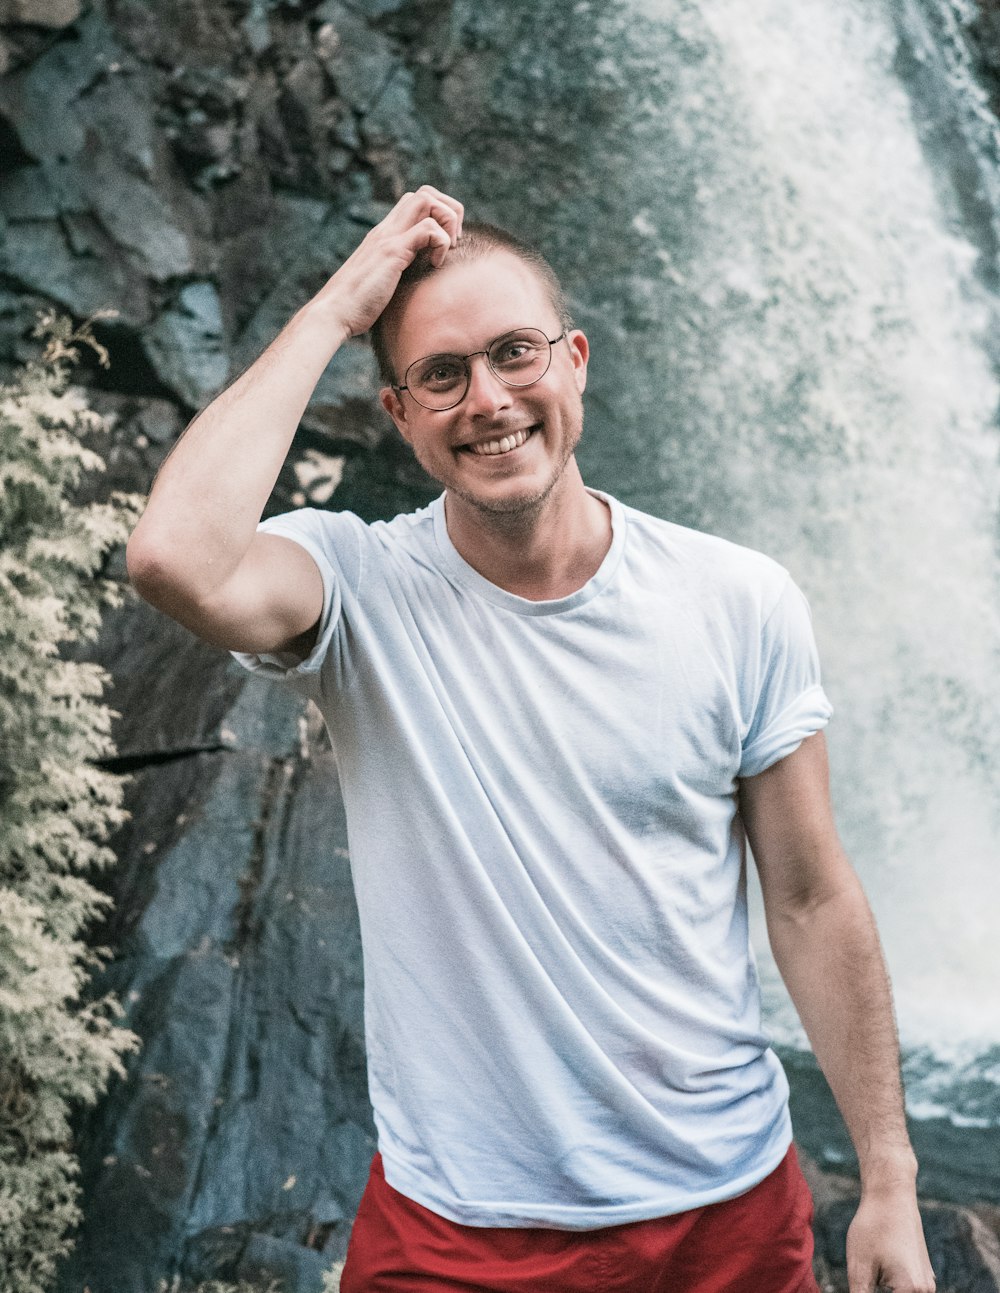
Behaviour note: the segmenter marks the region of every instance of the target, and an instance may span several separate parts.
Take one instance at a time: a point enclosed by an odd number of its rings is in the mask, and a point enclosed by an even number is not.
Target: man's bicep
[[[821,730],[807,737],[793,752],[756,775],[741,779],[739,793],[740,812],[759,875],[767,914],[788,913],[822,900],[854,880],[854,873],[840,843],[835,826],[829,790],[829,768],[824,734]]]
[[[257,532],[244,558],[228,581],[195,601],[180,596],[172,601],[169,593],[155,603],[203,640],[226,650],[261,654],[286,652],[305,659],[314,644],[324,602],[323,580],[315,560],[303,545],[283,536]]]

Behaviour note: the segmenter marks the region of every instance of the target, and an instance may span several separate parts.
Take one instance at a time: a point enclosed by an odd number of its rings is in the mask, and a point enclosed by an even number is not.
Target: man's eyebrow
[[[443,356],[461,357],[478,354],[487,349],[494,343],[511,334],[530,329],[547,333],[546,325],[522,323],[509,326],[485,340],[482,345],[466,351],[455,349],[442,349],[431,351],[424,351],[406,364],[404,368],[421,359]]]

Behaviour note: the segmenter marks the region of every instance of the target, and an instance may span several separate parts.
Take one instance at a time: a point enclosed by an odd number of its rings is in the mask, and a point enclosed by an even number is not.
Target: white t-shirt
[[[807,605],[785,570],[758,552],[642,514],[600,493],[612,510],[613,544],[595,576],[569,597],[539,603],[510,594],[484,579],[459,556],[447,533],[442,497],[418,512],[368,526],[354,515],[306,509],[268,520],[262,528],[300,543],[320,566],[325,593],[318,643],[307,660],[290,669],[277,657],[237,656],[250,669],[286,680],[318,704],[329,727],[338,762],[362,934],[369,1086],[387,1182],[401,1193],[459,1224],[589,1229],[669,1214],[741,1194],[777,1167],[790,1142],[786,1079],[761,1027],[758,976],[748,944],[744,833],[736,809],[737,777],[752,776],[786,755],[829,719]]]

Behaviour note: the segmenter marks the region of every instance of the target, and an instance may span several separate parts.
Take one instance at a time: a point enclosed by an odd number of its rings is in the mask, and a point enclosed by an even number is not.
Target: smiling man
[[[863,1192],[848,1247],[852,1293],[869,1293],[879,1279],[899,1293],[934,1289],[915,1200],[916,1165],[906,1132],[889,987],[870,910],[832,825],[822,728],[829,717],[805,601],[780,565],[753,551],[647,516],[584,484],[573,453],[582,433],[588,342],[570,320],[556,276],[538,254],[491,226],[464,226],[462,204],[427,185],[402,200],[245,374],[195,419],[160,472],[127,552],[131,576],[144,597],[254,670],[286,681],[321,707],[337,754],[362,931],[369,1082],[379,1142],[343,1272],[343,1293],[619,1290],[623,1293],[800,1293],[812,1290],[811,1201],[792,1149],[785,1078],[761,1028],[758,985],[747,936],[745,840],[760,872],[772,948],[858,1149]],[[369,526],[351,514],[304,510],[259,522],[305,406],[324,368],[346,337],[370,331],[385,383],[381,403],[443,493],[428,509]]]

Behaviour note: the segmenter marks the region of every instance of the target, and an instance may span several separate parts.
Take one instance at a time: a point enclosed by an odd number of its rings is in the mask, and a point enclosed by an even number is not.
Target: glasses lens
[[[425,407],[432,409],[445,409],[459,402],[464,395],[467,383],[467,369],[465,361],[458,356],[443,354],[424,358],[417,361],[408,369],[404,381],[414,398]]]
[[[547,370],[551,355],[550,344],[544,332],[531,328],[517,330],[501,337],[492,343],[488,351],[488,360],[494,372],[506,383],[516,386],[530,385],[539,379]]]

